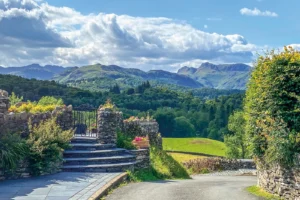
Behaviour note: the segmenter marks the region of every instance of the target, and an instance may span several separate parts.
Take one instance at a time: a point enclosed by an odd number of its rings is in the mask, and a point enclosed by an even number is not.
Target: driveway
[[[255,176],[232,176],[234,175],[226,176],[222,175],[214,176],[200,175],[196,175],[198,176],[193,176],[191,180],[174,180],[166,181],[150,182],[134,183],[117,189],[110,195],[105,199],[108,200],[178,200],[256,200],[261,199],[254,196],[245,191],[245,187],[251,186],[257,184],[257,180]]]
[[[36,177],[32,178],[6,181],[0,182],[0,200],[66,200],[70,199],[75,200],[83,200],[88,199],[96,192],[103,187],[107,183],[122,173],[73,173],[63,172],[56,174]]]

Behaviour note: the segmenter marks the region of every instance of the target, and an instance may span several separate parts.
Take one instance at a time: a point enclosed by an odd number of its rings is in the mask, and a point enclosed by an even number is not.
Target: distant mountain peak
[[[186,67],[188,66],[183,67],[178,70],[178,74],[186,75],[201,83],[207,87],[213,87],[219,89],[245,89],[251,71],[251,67],[248,65],[240,63],[232,64],[215,64],[208,62],[204,62],[198,68]]]

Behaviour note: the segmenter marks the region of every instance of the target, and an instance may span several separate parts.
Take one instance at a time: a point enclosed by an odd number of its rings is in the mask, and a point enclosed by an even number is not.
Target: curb
[[[90,200],[96,200],[105,196],[109,191],[110,190],[117,186],[121,183],[127,179],[128,175],[126,172],[124,173],[123,173],[116,177],[110,181],[100,189],[93,194],[89,199]]]

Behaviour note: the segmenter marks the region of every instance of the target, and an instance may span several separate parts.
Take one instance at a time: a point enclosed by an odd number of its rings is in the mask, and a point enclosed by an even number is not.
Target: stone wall
[[[105,144],[116,144],[117,140],[117,130],[122,128],[123,115],[122,112],[114,111],[113,109],[100,107],[98,110],[98,117],[97,122],[98,126],[98,139],[100,143]]]
[[[150,145],[155,146],[156,146],[161,149],[162,149],[162,138],[159,133],[159,127],[158,123],[154,120],[139,119],[136,119],[132,120],[124,120],[123,131],[123,132],[132,136],[140,136],[144,137],[148,135],[149,139]]]
[[[42,113],[35,113],[37,114],[23,112],[21,113],[0,113],[0,132],[16,133],[21,133],[24,137],[28,135],[29,132],[28,127],[28,123],[31,119],[32,124],[35,125],[39,124],[40,122],[53,117],[57,117],[57,123],[65,130],[73,128],[72,106],[67,106],[69,107],[57,107],[54,111],[50,112]]]
[[[142,149],[138,150],[131,150],[130,153],[136,156],[136,161],[135,168],[139,169],[143,169],[151,167],[150,166],[150,153],[149,149]]]
[[[30,172],[28,168],[28,164],[26,162],[22,162],[14,172],[9,172],[5,171],[2,169],[0,169],[0,181],[8,180],[11,179],[15,179],[26,178],[31,177]]]
[[[258,166],[258,185],[265,190],[273,194],[278,195],[283,198],[285,199],[292,200],[300,200],[300,167],[296,167],[292,169],[285,169],[279,166],[280,165],[269,167],[263,167],[260,163]]]

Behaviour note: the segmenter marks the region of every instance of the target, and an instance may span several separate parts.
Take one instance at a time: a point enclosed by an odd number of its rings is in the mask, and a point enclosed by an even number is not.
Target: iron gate
[[[73,109],[73,124],[75,131],[75,136],[96,137],[97,137],[97,109],[91,106],[86,105],[82,105]]]

